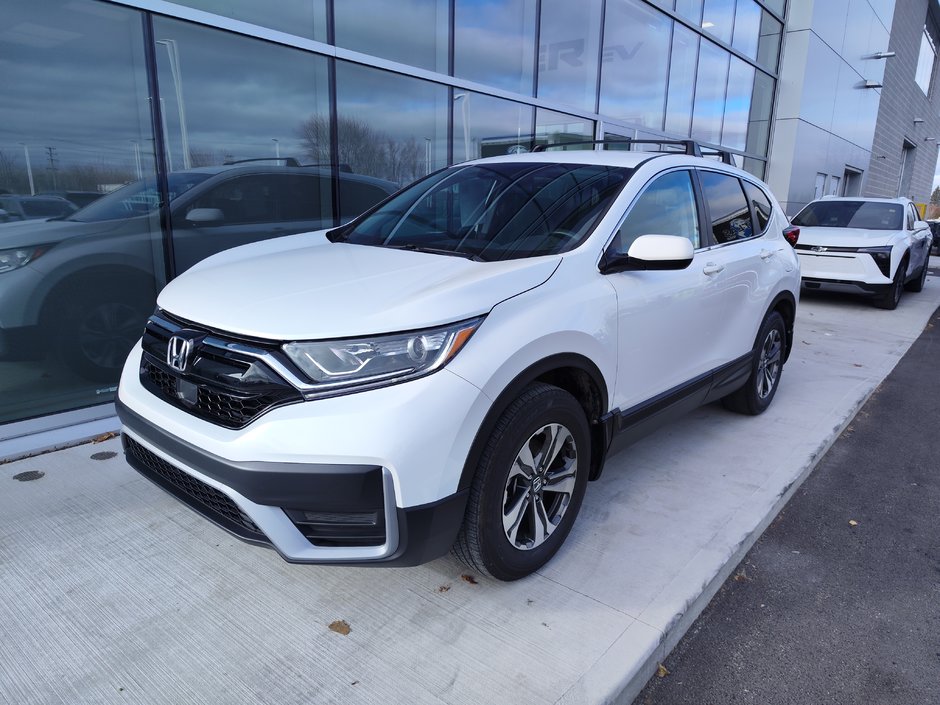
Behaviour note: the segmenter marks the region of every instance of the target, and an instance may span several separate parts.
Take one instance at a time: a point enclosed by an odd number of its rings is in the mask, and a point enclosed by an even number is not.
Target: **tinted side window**
[[[757,222],[758,231],[761,233],[765,231],[768,226],[772,213],[772,206],[766,194],[757,186],[749,182],[744,182],[744,186],[747,197],[753,207]]]
[[[609,249],[613,254],[626,255],[630,246],[640,235],[653,234],[677,235],[689,239],[697,249],[700,244],[700,234],[694,193],[690,173],[686,171],[677,171],[663,175],[651,183],[635,202],[626,217]]]
[[[710,171],[701,171],[700,175],[704,196],[709,207],[712,230],[717,243],[725,243],[752,237],[754,233],[747,202],[739,180],[735,177]]]
[[[908,229],[913,230],[916,222],[920,219],[918,215],[914,206],[909,204],[908,209]]]

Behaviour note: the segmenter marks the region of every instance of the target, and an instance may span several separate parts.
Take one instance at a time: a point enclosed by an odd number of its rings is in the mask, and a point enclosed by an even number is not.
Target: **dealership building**
[[[738,165],[766,181],[789,215],[825,194],[929,198],[937,160],[940,119],[936,64],[940,37],[937,0],[307,0],[137,0],[37,0],[6,4],[0,38],[0,461],[116,430],[113,401],[121,364],[163,284],[205,256],[244,242],[337,224],[426,173],[475,157],[531,151],[536,145],[590,140],[689,139],[731,152]]]

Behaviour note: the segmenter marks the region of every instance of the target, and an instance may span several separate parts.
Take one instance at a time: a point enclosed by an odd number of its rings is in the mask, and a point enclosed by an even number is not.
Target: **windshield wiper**
[[[468,252],[464,252],[416,245],[412,243],[401,245],[384,245],[393,249],[400,249],[404,250],[461,257],[472,261],[481,262],[488,261],[476,254]]]

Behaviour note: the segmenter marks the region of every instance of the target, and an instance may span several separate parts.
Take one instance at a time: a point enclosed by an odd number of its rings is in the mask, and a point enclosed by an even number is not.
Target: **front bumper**
[[[118,401],[115,405],[124,427],[123,442],[127,461],[133,468],[205,517],[243,540],[276,549],[286,561],[298,563],[369,564],[408,566],[427,562],[444,554],[452,545],[463,518],[468,492],[464,490],[427,505],[407,508],[396,507],[392,474],[380,466],[313,463],[235,462],[226,460],[170,435]]]
[[[805,250],[797,250],[803,283],[810,282],[820,284],[833,284],[833,288],[854,287],[854,290],[870,293],[881,291],[892,284],[892,279],[881,271],[870,254],[853,252],[816,252]],[[891,265],[896,266],[896,262],[892,261]]]

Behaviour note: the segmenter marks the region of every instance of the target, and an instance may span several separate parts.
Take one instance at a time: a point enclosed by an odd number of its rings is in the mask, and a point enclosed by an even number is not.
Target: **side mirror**
[[[919,231],[931,228],[928,222],[921,220],[919,220],[914,223],[914,231]]]
[[[193,225],[206,225],[219,224],[224,221],[224,215],[223,211],[217,208],[195,208],[186,213],[185,220]]]
[[[638,237],[631,245],[626,256],[614,256],[606,255],[601,264],[601,272],[606,274],[624,271],[662,270],[679,270],[687,268],[691,263],[694,256],[694,249],[691,240],[681,236],[649,234]]]

